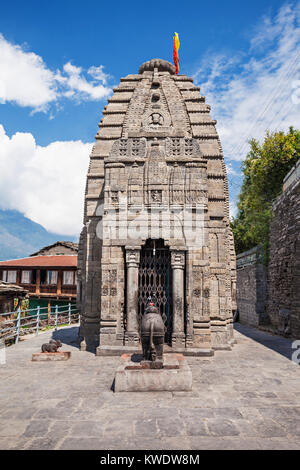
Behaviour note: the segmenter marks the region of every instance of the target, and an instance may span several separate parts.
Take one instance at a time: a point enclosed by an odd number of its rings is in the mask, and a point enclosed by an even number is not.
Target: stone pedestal
[[[226,321],[212,321],[211,324],[212,345],[212,349],[217,350],[231,350],[231,345],[229,341],[228,340],[227,328]]]
[[[35,362],[39,362],[60,361],[64,361],[68,360],[71,356],[71,352],[69,351],[57,351],[59,352],[50,353],[46,352],[42,353],[43,352],[32,354],[32,361]]]
[[[131,392],[172,391],[188,391],[192,390],[192,372],[183,355],[179,354],[164,354],[163,368],[149,368],[144,362],[138,363],[131,361],[130,355],[122,355],[123,364],[116,370],[114,392]]]

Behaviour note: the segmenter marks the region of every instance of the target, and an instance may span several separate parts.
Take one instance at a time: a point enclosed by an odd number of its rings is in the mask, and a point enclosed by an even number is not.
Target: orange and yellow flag
[[[179,59],[178,52],[180,45],[178,34],[177,32],[173,33],[175,34],[173,38],[174,42],[173,53],[173,62],[175,66],[176,74],[178,74],[179,70]]]

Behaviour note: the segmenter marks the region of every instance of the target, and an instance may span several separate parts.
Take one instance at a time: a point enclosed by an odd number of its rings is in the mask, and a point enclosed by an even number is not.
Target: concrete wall
[[[273,219],[271,224],[270,237],[270,260],[268,270],[268,299],[267,310],[271,323],[278,333],[291,336],[296,338],[300,338],[300,159],[297,165],[289,172],[284,181],[283,192],[273,205]]]
[[[258,326],[266,322],[266,316],[265,312],[266,308],[266,269],[262,262],[262,251],[261,247],[256,247],[237,256],[237,307],[239,311],[239,316],[240,322],[252,326]]]

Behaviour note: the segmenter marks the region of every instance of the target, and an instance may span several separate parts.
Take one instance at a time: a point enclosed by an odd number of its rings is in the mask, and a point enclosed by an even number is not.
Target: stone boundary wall
[[[244,253],[237,255],[237,306],[239,313],[239,319],[241,323],[256,327],[266,322],[265,321],[266,293],[266,285],[267,281],[266,276],[266,269],[262,262],[262,247],[258,246]]]
[[[267,268],[262,264],[262,247],[256,247],[237,256],[237,305],[239,312],[240,322],[248,325],[257,327],[265,325],[275,333],[300,339],[300,159],[283,180],[283,192],[275,201],[273,205],[273,215],[270,228],[270,255],[269,264]]]
[[[268,269],[268,296],[267,311],[272,325],[275,331],[286,336],[291,336],[300,339],[300,159],[297,164],[288,174],[284,179],[283,192],[273,204],[273,219],[271,223],[270,234],[270,259]]]
[[[294,183],[300,179],[300,160],[298,160],[297,164],[293,167],[285,177],[283,181],[283,192],[284,192]]]

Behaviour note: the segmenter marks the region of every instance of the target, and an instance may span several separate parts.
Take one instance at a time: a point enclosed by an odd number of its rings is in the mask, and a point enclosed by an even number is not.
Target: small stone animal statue
[[[153,361],[159,360],[162,361],[163,357],[164,331],[165,331],[164,324],[163,320],[159,312],[157,307],[155,307],[154,303],[150,301],[146,309],[142,318],[141,327],[141,338],[144,360]]]
[[[43,353],[48,352],[52,353],[57,352],[58,348],[62,346],[62,344],[60,340],[55,340],[52,339],[48,342],[50,343],[44,343],[41,348],[41,349]]]

